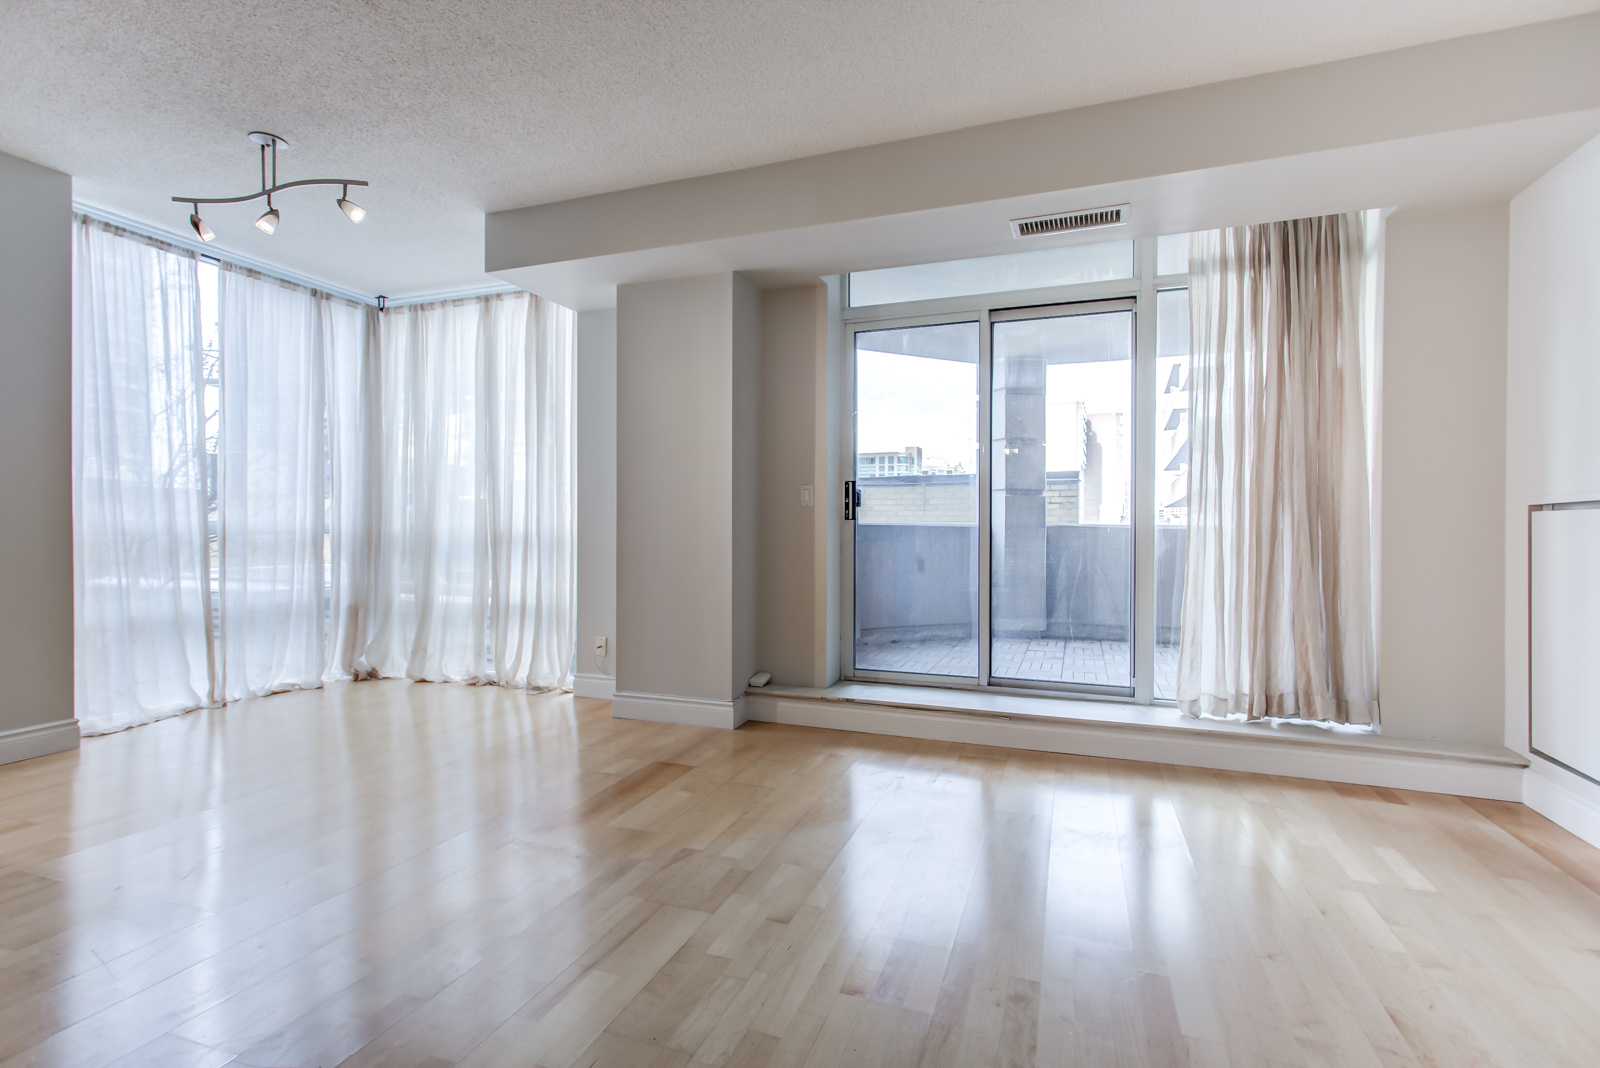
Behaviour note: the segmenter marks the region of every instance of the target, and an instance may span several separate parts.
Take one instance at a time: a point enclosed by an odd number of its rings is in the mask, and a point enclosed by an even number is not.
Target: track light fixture
[[[336,201],[337,206],[342,210],[353,223],[360,223],[364,218],[366,213],[364,208],[348,199],[348,185],[346,185],[342,194]]]
[[[194,209],[189,218],[190,225],[202,242],[210,242],[215,238],[215,234],[203,220],[198,213],[198,203],[194,203]]]
[[[273,205],[269,195],[268,200],[268,210],[255,221],[255,226],[263,232],[269,235],[274,233],[280,219],[280,214]]]
[[[335,203],[353,223],[360,223],[366,215],[365,209],[347,198],[351,186],[368,186],[367,181],[348,179],[312,179],[281,183],[277,179],[277,155],[280,148],[288,148],[287,142],[277,135],[255,130],[248,135],[250,141],[261,149],[261,190],[245,195],[227,198],[172,197],[174,202],[191,204],[190,226],[204,243],[214,239],[215,234],[199,215],[199,205],[241,203],[262,198],[267,199],[267,210],[254,222],[257,228],[269,235],[274,233],[281,219],[280,213],[273,203],[273,194],[283,190],[302,186],[337,185],[343,190]],[[269,149],[270,153],[270,185],[269,180]]]

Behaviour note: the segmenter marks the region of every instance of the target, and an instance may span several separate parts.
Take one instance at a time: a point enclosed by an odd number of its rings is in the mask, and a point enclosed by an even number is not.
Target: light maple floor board
[[[461,686],[370,682],[253,700],[85,742],[80,750],[0,768],[0,1065],[332,1068],[962,1066],[1323,1065],[1600,1065],[1600,854],[1522,807],[1434,795],[759,724],[730,732],[610,719],[607,702]]]

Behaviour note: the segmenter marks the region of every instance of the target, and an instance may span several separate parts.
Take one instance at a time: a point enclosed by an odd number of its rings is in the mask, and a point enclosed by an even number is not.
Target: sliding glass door
[[[980,615],[978,450],[980,337],[979,322],[967,321],[859,331],[854,334],[855,407],[854,538],[854,660],[857,670],[907,675],[947,676],[974,680],[979,676]]]
[[[1180,235],[866,272],[849,276],[841,315],[852,409],[845,436],[850,457],[841,657],[845,677],[936,685],[1078,692],[1145,703],[1173,699],[1182,606],[1187,527],[1188,343],[1185,237]],[[974,294],[987,284],[1015,288]]]
[[[992,315],[991,468],[991,678],[1060,684],[1125,692],[1132,687],[1133,577],[1134,314],[1132,301],[1042,311],[1029,309]]]

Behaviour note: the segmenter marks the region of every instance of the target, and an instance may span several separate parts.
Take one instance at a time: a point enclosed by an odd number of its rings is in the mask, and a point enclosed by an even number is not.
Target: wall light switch
[[[606,657],[608,654],[608,638],[604,636],[597,636],[594,640],[594,655],[598,657]]]
[[[805,484],[801,486],[801,507],[814,507],[814,488],[813,484]]]

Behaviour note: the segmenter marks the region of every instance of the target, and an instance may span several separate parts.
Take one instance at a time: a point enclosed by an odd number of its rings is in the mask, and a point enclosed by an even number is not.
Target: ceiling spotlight
[[[337,204],[353,223],[360,223],[366,215],[365,209],[347,198],[348,194],[348,186],[345,186],[341,197],[336,200]]]
[[[202,242],[210,242],[215,238],[215,234],[198,214],[198,204],[194,205],[195,210],[189,217],[190,225]]]
[[[254,222],[258,229],[269,235],[275,232],[281,217],[272,200],[273,194],[298,186],[340,185],[343,193],[335,202],[352,222],[360,223],[366,215],[365,209],[347,198],[350,186],[368,186],[366,181],[351,179],[308,179],[279,183],[277,175],[277,154],[280,149],[288,147],[287,142],[276,135],[262,131],[249,133],[249,140],[260,149],[261,175],[261,189],[237,197],[213,198],[173,197],[174,202],[193,204],[194,210],[190,217],[190,225],[204,243],[213,240],[215,235],[198,214],[199,204],[221,204],[242,203],[263,198],[267,199],[267,210]]]
[[[272,206],[269,196],[268,203],[268,211],[262,214],[255,222],[255,226],[264,233],[270,235],[274,233],[280,220],[280,214],[276,208]]]

